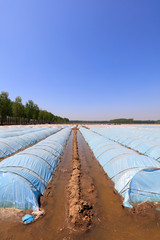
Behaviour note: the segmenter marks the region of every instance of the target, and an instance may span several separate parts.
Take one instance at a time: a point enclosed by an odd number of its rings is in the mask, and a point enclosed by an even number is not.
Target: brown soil
[[[115,192],[113,184],[104,172],[102,168],[96,160],[88,146],[79,132],[77,132],[78,153],[80,161],[80,183],[81,189],[80,194],[81,198],[88,202],[91,202],[93,209],[92,227],[87,231],[75,231],[75,229],[71,227],[68,216],[69,203],[68,202],[68,188],[67,188],[73,170],[72,163],[72,147],[73,132],[69,139],[60,163],[55,172],[53,179],[48,186],[44,196],[41,199],[41,207],[45,210],[45,215],[41,217],[34,223],[26,225],[23,224],[19,215],[14,213],[9,215],[0,213],[0,240],[17,240],[21,239],[40,240],[67,240],[71,239],[75,240],[107,240],[105,239],[114,240],[158,240],[160,235],[160,208],[146,203],[141,205],[137,205],[133,210],[129,210],[122,207],[122,198]]]
[[[90,128],[84,125],[82,127],[87,129],[91,129]]]
[[[81,165],[79,156],[78,152],[77,137],[77,130],[75,127],[74,132],[73,145],[72,152],[73,150],[72,159],[72,172],[68,187],[68,195],[69,207],[68,212],[69,220],[72,225],[75,229],[79,231],[82,230],[86,230],[91,226],[93,213],[93,207],[91,203],[92,202],[88,202],[85,200],[85,195],[86,189],[82,188],[81,183],[83,178],[81,175]],[[93,192],[88,188],[87,190],[91,193]],[[82,193],[84,193],[83,198],[82,197]]]

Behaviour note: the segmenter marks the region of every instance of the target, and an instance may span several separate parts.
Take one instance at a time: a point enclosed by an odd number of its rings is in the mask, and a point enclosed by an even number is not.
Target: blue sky
[[[24,104],[27,100],[31,99],[43,109],[53,112],[54,114],[67,117],[71,119],[88,120],[106,120],[124,117],[138,119],[160,119],[160,9],[160,0],[154,0],[45,0],[0,0],[0,91],[8,91],[11,99],[14,100],[16,96],[21,96]]]

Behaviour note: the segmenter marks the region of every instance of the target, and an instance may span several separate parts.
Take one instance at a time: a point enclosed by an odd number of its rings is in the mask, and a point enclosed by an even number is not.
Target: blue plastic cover
[[[160,180],[159,182],[160,174],[160,169],[150,169],[152,170],[147,170],[139,171],[134,177],[131,181],[130,186],[130,198],[132,202],[136,203],[146,201],[158,201],[156,200],[160,198],[160,190],[159,192],[160,186]],[[139,184],[140,183],[142,184]]]
[[[10,136],[11,134],[10,132],[8,132],[6,137],[3,137],[2,139],[2,135],[0,132],[0,158],[3,158],[12,154],[18,151],[19,150],[31,145],[52,134],[55,133],[61,129],[61,128],[42,128],[38,127],[40,128],[35,127],[37,128],[32,128],[22,131],[23,127],[18,135],[18,131],[14,132],[11,133],[13,134],[11,135],[15,134],[15,136]],[[6,133],[3,132],[3,134],[6,134]],[[2,130],[0,131],[1,132],[2,132]],[[24,128],[25,130],[25,126]]]
[[[27,214],[23,217],[22,218],[22,222],[23,220],[24,224],[27,224],[33,221],[34,219],[35,218],[31,215]]]
[[[99,162],[109,177],[111,178],[115,185],[115,188],[118,192],[124,199],[124,206],[131,206],[133,204],[144,201],[155,201],[160,202],[160,163],[152,158],[142,155],[138,154],[137,152],[127,148],[112,140],[110,140],[91,131],[81,127],[80,131],[89,145],[93,152],[96,158]]]
[[[23,151],[5,159],[0,163],[0,207],[13,207],[21,209],[32,209],[34,210],[39,208],[39,198],[45,191],[46,186],[50,181],[58,163],[61,155],[64,149],[64,147],[71,131],[71,128],[66,128],[53,135],[52,135],[33,146]]]
[[[104,127],[102,128],[91,128],[92,131],[97,133],[107,138],[108,139],[113,140],[121,144],[134,150],[139,152],[140,153],[150,157],[156,160],[160,161],[160,130],[158,127],[154,129],[155,128],[139,127],[131,127],[133,128],[125,127],[119,127],[121,128],[115,127],[110,128]]]

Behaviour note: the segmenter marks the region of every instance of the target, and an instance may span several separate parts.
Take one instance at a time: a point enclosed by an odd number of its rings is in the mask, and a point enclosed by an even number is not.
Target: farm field
[[[15,1],[0,1],[0,127],[0,240],[160,240],[160,94],[160,67],[160,33],[159,29],[160,17],[160,1],[147,1],[143,0],[131,1],[97,1],[52,0],[46,1],[39,0]]]
[[[14,147],[14,151],[1,157],[0,168],[0,239],[37,239],[41,240],[56,239],[139,239],[159,239],[160,230],[159,226],[160,216],[160,125],[146,125],[142,126],[138,125],[88,125],[82,126],[68,125],[51,125],[47,125],[16,127],[0,127],[0,142],[3,148],[0,147],[0,151],[4,153],[4,148]],[[34,221],[28,224],[24,224],[21,218],[28,214],[34,217]],[[21,142],[27,141],[29,143],[18,148]]]

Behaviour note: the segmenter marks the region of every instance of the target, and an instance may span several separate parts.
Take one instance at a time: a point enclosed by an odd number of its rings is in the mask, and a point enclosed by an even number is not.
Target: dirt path
[[[93,207],[93,215],[92,224],[88,231],[83,231],[71,228],[71,227],[68,221],[68,211],[67,186],[68,186],[72,171],[72,148],[73,132],[71,135],[67,143],[64,153],[56,170],[52,181],[47,187],[45,194],[41,200],[42,207],[45,211],[45,215],[39,219],[34,223],[27,225],[23,225],[20,218],[15,220],[12,218],[0,219],[0,239],[3,240],[54,240],[102,240],[147,240],[158,240],[160,235],[160,212],[156,211],[156,212],[149,208],[147,214],[135,214],[131,211],[130,211],[121,207],[122,201],[119,195],[115,193],[112,182],[107,177],[102,168],[96,160],[93,155],[87,144],[78,130],[77,136],[78,150],[81,167],[81,197],[87,201],[90,201]]]
[[[78,240],[82,239],[93,240],[107,240],[105,239],[114,240],[127,240],[125,239],[134,240],[158,240],[160,235],[160,212],[156,211],[156,212],[149,208],[147,213],[142,214],[143,210],[140,214],[135,214],[127,209],[121,208],[122,201],[119,195],[115,193],[112,182],[110,181],[102,168],[96,160],[81,134],[78,132],[78,140],[79,156],[81,160],[81,165],[83,168],[83,162],[87,162],[88,168],[88,175],[90,175],[93,180],[94,185],[97,192],[97,199],[95,207],[97,212],[94,226],[90,231],[85,233],[77,238]]]
[[[93,198],[93,192],[91,188],[93,185],[91,181],[91,178],[87,177],[86,179],[86,173],[85,175],[84,173],[82,177],[81,164],[81,160],[79,157],[79,153],[77,141],[77,128],[75,128],[74,131],[73,143],[72,154],[72,172],[70,180],[68,186],[68,217],[70,225],[77,231],[84,231],[88,230],[91,226],[92,225],[93,211],[93,203],[91,199],[87,200],[87,191]],[[85,185],[83,184],[84,182],[85,180]]]

